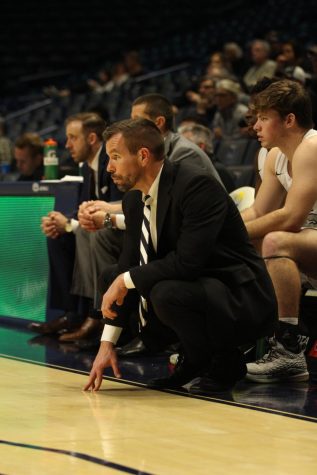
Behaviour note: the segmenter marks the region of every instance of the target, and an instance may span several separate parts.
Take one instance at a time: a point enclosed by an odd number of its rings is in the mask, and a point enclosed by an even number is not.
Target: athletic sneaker
[[[246,379],[252,381],[262,383],[268,383],[284,381],[304,381],[308,380],[308,374],[305,356],[304,352],[307,338],[303,337],[299,337],[301,346],[301,350],[297,353],[290,351],[283,346],[279,341],[274,338],[269,338],[270,347],[269,352],[260,359],[254,362],[247,364],[247,372]]]

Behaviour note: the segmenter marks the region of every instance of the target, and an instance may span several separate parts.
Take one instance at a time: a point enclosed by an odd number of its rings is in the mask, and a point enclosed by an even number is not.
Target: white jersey
[[[263,180],[263,176],[264,170],[265,160],[268,153],[269,152],[267,148],[261,147],[258,154],[258,172],[260,176],[261,180]]]
[[[288,192],[290,187],[292,183],[292,178],[288,172],[288,160],[286,156],[280,150],[276,157],[275,164],[275,173],[277,177],[284,189]],[[311,211],[307,217],[305,222],[302,228],[313,228],[317,229],[317,201],[316,201]],[[317,130],[311,129],[304,135],[303,140],[310,138],[317,135]]]

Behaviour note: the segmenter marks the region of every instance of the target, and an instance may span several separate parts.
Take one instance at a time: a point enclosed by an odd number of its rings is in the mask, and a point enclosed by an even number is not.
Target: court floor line
[[[176,394],[184,397],[201,400],[207,402],[216,402],[222,404],[243,408],[245,408],[261,412],[288,417],[294,419],[317,423],[317,418],[309,416],[291,413],[286,411],[258,406],[250,404],[227,400],[223,398],[192,395],[189,392],[166,389],[162,390],[155,390],[167,393]],[[88,375],[89,371],[84,371],[62,366],[45,363],[13,356],[2,354],[0,352],[0,357],[13,360],[47,367],[73,373]],[[120,383],[132,386],[147,388],[146,384],[129,380],[119,379],[109,376],[103,376],[103,379]]]
[[[140,471],[139,469],[135,469],[116,463],[112,462],[96,457],[89,455],[83,453],[65,450],[57,449],[35,445],[8,441],[4,440],[0,440],[0,444],[10,446],[16,447],[36,450],[66,455],[72,457],[103,466],[122,472],[134,475],[154,475],[149,472]]]

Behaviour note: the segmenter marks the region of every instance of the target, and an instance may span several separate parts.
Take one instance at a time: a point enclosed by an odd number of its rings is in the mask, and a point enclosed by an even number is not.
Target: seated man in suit
[[[116,272],[106,277],[112,282],[103,297],[102,312],[106,320],[99,351],[96,357],[85,389],[99,390],[102,380],[103,368],[112,366],[115,376],[120,377],[116,354],[115,344],[132,311],[139,311],[141,336],[149,344],[158,340],[180,341],[184,354],[171,377],[150,381],[151,386],[159,388],[178,388],[199,376],[203,376],[199,382],[191,387],[191,392],[204,393],[229,389],[246,374],[246,365],[238,346],[260,336],[272,333],[276,308],[274,291],[263,260],[258,256],[250,243],[238,210],[222,186],[206,171],[184,160],[173,164],[165,159],[164,142],[159,130],[151,120],[139,119],[122,121],[109,127],[104,134],[109,161],[108,168],[114,182],[121,191],[130,191],[122,198],[126,227],[123,249]]]
[[[78,295],[87,300],[81,312],[86,313],[91,311],[95,290],[94,273],[92,268],[91,249],[94,245],[94,233],[89,233],[80,226],[78,220],[82,211],[74,211],[74,215],[68,217],[57,211],[53,211],[42,219],[42,229],[48,238],[48,249],[50,265],[51,297],[50,305],[52,308],[63,309],[66,313],[62,316],[49,323],[32,323],[30,328],[36,332],[48,334],[70,330],[79,326],[81,322],[76,313],[78,309]],[[83,163],[82,171],[84,180],[79,203],[96,198],[103,200],[109,211],[114,212],[121,208],[121,204],[112,203],[121,200],[122,194],[117,188],[106,171],[108,160],[103,144],[102,137],[106,124],[98,114],[87,112],[68,117],[66,121],[66,134],[67,138],[66,147],[76,163]],[[77,338],[100,331],[100,322],[88,317],[85,321],[85,327]],[[111,260],[109,253],[105,253],[100,256],[105,262],[114,263],[115,259]],[[64,334],[59,337],[61,341],[70,341]],[[116,236],[112,239],[117,242]]]

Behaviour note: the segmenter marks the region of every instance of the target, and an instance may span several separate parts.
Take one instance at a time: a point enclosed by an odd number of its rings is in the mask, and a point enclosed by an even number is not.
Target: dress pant
[[[93,300],[93,307],[99,310],[101,302],[101,297],[98,291],[98,277],[106,266],[117,263],[122,247],[123,235],[123,231],[111,229],[101,229],[95,232],[87,232],[79,226],[75,234],[76,238],[76,255],[75,259],[72,286],[71,290],[73,294],[84,296]]]
[[[56,239],[47,238],[47,243],[49,262],[49,269],[50,292],[48,304],[50,308],[59,309],[76,312],[78,309],[78,296],[72,295],[71,290],[73,273],[75,258],[75,238],[72,232],[71,234],[65,234]]]
[[[172,343],[180,342],[183,350],[188,360],[193,366],[202,367],[219,356],[229,353],[235,353],[237,348],[245,343],[254,342],[259,338],[272,335],[275,328],[277,312],[277,305],[271,280],[268,275],[264,275],[262,279],[251,280],[242,284],[229,285],[215,278],[202,278],[195,281],[186,281],[168,280],[157,283],[152,289],[148,301],[148,313],[146,325],[140,328],[140,336],[147,348],[157,351]],[[113,321],[105,319],[107,323],[123,327],[128,325],[131,329],[131,316],[137,316],[140,296],[136,290],[129,290],[122,306],[113,305],[119,316]],[[105,270],[100,280],[100,290],[104,292],[117,275],[116,266],[112,266]]]
[[[193,282],[175,281],[163,281],[155,285],[151,291],[150,298],[154,311],[160,322],[173,330],[178,337],[188,361],[194,366],[201,367],[205,365],[207,361],[212,361],[216,356],[232,352],[242,344],[254,341],[259,338],[272,335],[276,323],[277,307],[271,282],[267,279],[262,282],[254,280],[235,286],[229,286],[217,279],[207,278]]]

